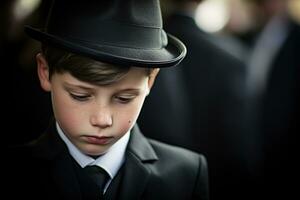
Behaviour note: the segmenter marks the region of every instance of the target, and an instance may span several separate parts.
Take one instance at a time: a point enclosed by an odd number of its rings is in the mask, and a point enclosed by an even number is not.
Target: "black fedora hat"
[[[159,0],[93,0],[85,1],[79,0],[75,1],[67,0],[58,0],[53,2],[45,28],[39,29],[28,26],[25,27],[25,32],[31,37],[44,43],[50,44],[67,50],[71,52],[86,56],[98,60],[115,64],[140,67],[167,67],[176,65],[186,56],[186,49],[183,43],[175,37],[165,33],[162,27],[162,21]]]

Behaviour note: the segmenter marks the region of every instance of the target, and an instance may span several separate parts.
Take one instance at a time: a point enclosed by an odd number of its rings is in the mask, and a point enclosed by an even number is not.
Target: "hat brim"
[[[111,46],[105,45],[95,44],[91,44],[81,41],[69,38],[59,37],[45,32],[39,29],[34,28],[29,26],[25,26],[25,31],[29,36],[36,40],[62,48],[74,53],[89,57],[96,60],[110,63],[120,65],[140,67],[153,68],[159,68],[170,67],[176,65],[185,57],[186,53],[186,48],[184,44],[174,36],[167,34],[168,40],[168,44],[165,48],[157,49],[136,49],[124,47]]]

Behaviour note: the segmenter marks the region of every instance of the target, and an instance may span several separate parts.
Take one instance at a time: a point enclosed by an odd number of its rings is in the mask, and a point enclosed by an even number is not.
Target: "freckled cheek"
[[[117,132],[121,133],[120,136],[124,135],[125,133],[129,131],[132,127],[131,125],[127,123],[128,124],[123,124],[119,126],[119,131]]]
[[[120,116],[120,118],[118,120],[119,123],[117,125],[119,128],[120,132],[124,132],[124,133],[128,131],[130,129],[131,129],[134,124],[135,120],[134,116],[128,115],[122,115],[124,116]]]
[[[67,132],[72,133],[81,129],[83,126],[85,119],[85,112],[83,112],[65,103],[58,103],[54,105],[54,112],[56,120],[57,120],[62,128]]]
[[[133,106],[133,108],[125,110],[122,115],[119,115],[119,120],[118,118],[119,124],[119,128],[121,132],[126,132],[130,129],[132,128],[136,121],[140,112],[140,106]]]
[[[79,125],[80,124],[82,124],[83,121],[81,120],[80,119],[77,114],[77,116],[76,117],[71,116],[73,115],[69,115],[65,116],[67,115],[63,116],[62,117],[61,119],[63,123],[70,127],[75,127]],[[81,123],[79,123],[80,121]]]

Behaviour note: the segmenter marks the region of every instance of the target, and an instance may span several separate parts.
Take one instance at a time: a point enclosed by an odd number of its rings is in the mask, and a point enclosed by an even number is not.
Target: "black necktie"
[[[95,166],[88,166],[83,169],[87,172],[87,173],[97,185],[103,193],[104,189],[104,188],[106,184],[109,179],[109,176],[107,172],[102,168],[98,166],[94,165]]]

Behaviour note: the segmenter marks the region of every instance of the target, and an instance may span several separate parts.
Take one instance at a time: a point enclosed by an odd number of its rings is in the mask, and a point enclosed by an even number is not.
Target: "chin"
[[[98,149],[93,148],[95,149],[88,148],[90,149],[83,149],[83,150],[82,152],[87,155],[94,157],[100,156],[106,153],[107,151],[107,149],[100,149],[102,150]]]

